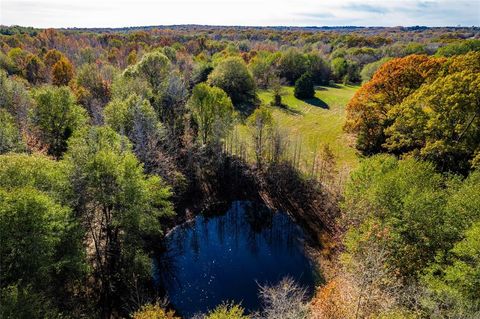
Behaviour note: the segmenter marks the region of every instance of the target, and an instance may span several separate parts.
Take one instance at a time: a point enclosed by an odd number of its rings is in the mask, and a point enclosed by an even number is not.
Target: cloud
[[[297,13],[297,15],[303,17],[316,19],[335,18],[335,15],[329,12],[309,12],[305,13]]]
[[[378,5],[372,5],[357,3],[351,3],[349,4],[344,6],[344,10],[345,9],[352,11],[362,11],[366,12],[384,14],[390,11],[389,9]]]
[[[336,26],[347,25],[370,26],[422,25],[433,26],[462,25],[467,26],[480,25],[480,0],[337,0],[333,1],[323,0],[171,0],[6,0],[0,0],[0,24],[10,25],[14,24],[41,27],[117,27],[137,25],[192,24],[229,25],[320,25]]]

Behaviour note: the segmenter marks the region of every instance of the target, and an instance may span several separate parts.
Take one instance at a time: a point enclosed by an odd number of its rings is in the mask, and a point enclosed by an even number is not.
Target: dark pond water
[[[286,276],[292,277],[312,294],[317,277],[313,263],[304,252],[304,234],[286,213],[271,211],[263,205],[245,201],[237,201],[232,203],[229,209],[224,214],[213,216],[198,216],[190,223],[176,228],[166,238],[166,252],[161,254],[154,259],[154,278],[158,285],[162,285],[166,290],[170,301],[181,315],[188,317],[198,312],[204,312],[213,308],[224,301],[233,301],[241,304],[248,311],[258,310],[260,306],[258,295],[259,284],[275,284]]]

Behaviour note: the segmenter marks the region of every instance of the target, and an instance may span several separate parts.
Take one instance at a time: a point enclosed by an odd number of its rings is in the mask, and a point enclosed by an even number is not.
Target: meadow
[[[336,159],[338,168],[354,168],[358,162],[358,156],[351,138],[342,129],[345,119],[345,106],[360,86],[338,84],[334,86],[317,86],[314,99],[301,100],[294,97],[293,87],[285,86],[282,99],[283,107],[271,106],[273,95],[269,90],[258,91],[261,102],[271,111],[275,126],[288,137],[289,143],[288,147],[290,155],[296,147],[300,153],[300,166],[307,171],[310,167],[314,158],[324,145],[328,144]],[[248,156],[253,159],[253,154],[250,131],[244,122],[236,127],[240,137],[248,146]]]

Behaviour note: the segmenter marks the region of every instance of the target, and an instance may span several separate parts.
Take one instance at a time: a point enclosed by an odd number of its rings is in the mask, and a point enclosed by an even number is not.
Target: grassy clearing
[[[337,158],[339,166],[346,166],[350,168],[354,167],[358,160],[355,150],[349,146],[348,136],[341,130],[345,119],[345,106],[358,88],[355,86],[349,86],[339,85],[336,87],[318,87],[314,99],[303,101],[294,97],[293,92],[293,87],[285,87],[286,94],[282,100],[285,107],[275,107],[269,106],[275,121],[279,128],[283,129],[287,133],[291,145],[301,145],[301,158],[302,166],[308,167],[309,163],[311,163],[316,152],[320,150],[323,144],[329,144],[332,150]],[[273,98],[272,94],[267,91],[260,91],[259,96],[263,104],[269,105]],[[239,125],[237,129],[241,138],[248,141],[249,135],[248,128],[244,125]]]

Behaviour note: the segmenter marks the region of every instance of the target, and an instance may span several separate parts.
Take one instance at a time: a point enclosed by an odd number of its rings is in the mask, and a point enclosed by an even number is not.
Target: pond
[[[259,285],[275,284],[285,277],[290,277],[312,294],[318,277],[313,263],[307,256],[304,250],[305,235],[286,213],[272,211],[262,204],[246,201],[234,201],[224,214],[200,215],[190,222],[173,229],[166,237],[166,251],[154,258],[154,280],[166,290],[169,300],[178,312],[185,317],[214,308],[225,300],[240,303],[249,312],[260,310],[261,304],[258,295]]]

